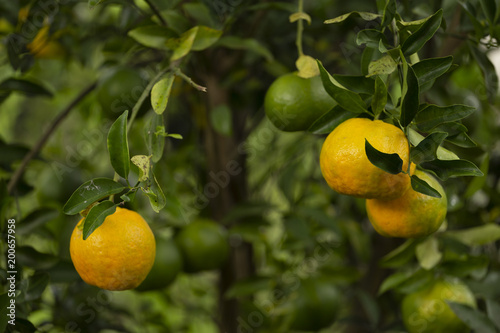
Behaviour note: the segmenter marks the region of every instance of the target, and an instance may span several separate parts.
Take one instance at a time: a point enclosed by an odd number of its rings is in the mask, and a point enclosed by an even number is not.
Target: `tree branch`
[[[12,193],[19,180],[22,176],[28,164],[41,150],[54,131],[74,107],[90,93],[96,86],[98,82],[94,82],[80,93],[62,112],[57,115],[43,135],[31,150],[28,154],[26,154],[19,167],[16,171],[13,176],[10,180],[7,187],[9,194],[13,194]]]
[[[158,18],[163,26],[167,26],[167,24],[163,17],[162,16],[159,10],[156,6],[156,5],[151,2],[151,0],[145,0],[145,1],[151,9],[153,12]]]

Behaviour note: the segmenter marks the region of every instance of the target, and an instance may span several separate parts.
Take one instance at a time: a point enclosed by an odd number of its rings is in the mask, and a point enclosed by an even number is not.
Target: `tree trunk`
[[[237,148],[240,142],[243,129],[234,127],[232,137],[224,136],[216,132],[209,121],[209,113],[219,105],[229,105],[228,91],[220,86],[217,75],[206,76],[206,84],[208,92],[207,99],[207,124],[204,134],[204,141],[207,160],[208,181],[218,185],[218,191],[214,191],[210,203],[211,215],[215,220],[220,221],[239,203],[243,202],[247,199],[246,155],[238,153]],[[254,269],[252,257],[253,252],[251,244],[244,242],[240,239],[235,238],[230,240],[231,248],[230,259],[220,271],[219,290],[219,325],[221,333],[232,333],[237,332],[238,326],[239,307],[236,299],[225,299],[225,293],[235,281],[254,275]],[[239,221],[228,221],[233,225]],[[234,121],[234,124],[243,123]]]

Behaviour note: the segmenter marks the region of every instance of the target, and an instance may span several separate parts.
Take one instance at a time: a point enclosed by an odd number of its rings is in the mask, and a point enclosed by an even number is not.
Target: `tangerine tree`
[[[24,0],[0,2],[0,205],[1,253],[0,330],[28,332],[429,332],[445,330],[499,333],[500,289],[499,241],[500,233],[498,86],[494,57],[499,37],[500,6],[493,0],[455,2],[376,0],[331,1],[151,0]]]

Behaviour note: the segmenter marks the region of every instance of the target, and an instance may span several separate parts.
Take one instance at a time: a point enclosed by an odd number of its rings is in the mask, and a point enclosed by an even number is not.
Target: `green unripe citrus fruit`
[[[447,303],[447,301],[464,304],[476,308],[476,302],[474,296],[467,286],[458,279],[450,278],[435,280],[430,286],[408,295],[403,299],[402,308],[403,321],[409,333],[431,333],[442,332],[467,333],[471,330],[454,313]]]
[[[307,130],[312,124],[316,120],[330,110],[336,103],[328,94],[325,90],[322,84],[321,78],[317,76],[305,79],[298,76],[294,73],[289,73],[278,78],[273,82],[266,93],[264,106],[266,114],[270,121],[279,129],[285,131],[296,131]]]
[[[220,268],[228,258],[229,254],[229,248],[226,230],[218,224],[210,220],[200,219],[190,224],[180,231],[176,238],[177,243],[184,259],[184,267],[185,271],[190,273]]]
[[[293,304],[293,318],[290,329],[300,331],[318,331],[331,325],[336,319],[342,304],[342,297],[338,289],[328,281],[324,279],[316,279],[302,280],[300,287],[297,290],[291,297]]]
[[[158,290],[166,287],[174,281],[180,271],[182,271],[183,263],[182,256],[174,240],[172,239],[168,239],[158,238],[156,241],[156,255],[154,264],[146,279],[135,289],[141,291]]]

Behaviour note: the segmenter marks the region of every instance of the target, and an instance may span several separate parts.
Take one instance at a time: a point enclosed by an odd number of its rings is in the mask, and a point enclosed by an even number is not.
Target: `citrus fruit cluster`
[[[70,240],[70,252],[72,261],[79,275],[86,283],[108,290],[119,290],[136,289],[140,291],[158,290],[166,287],[171,284],[182,270],[189,273],[193,273],[220,268],[227,260],[229,256],[229,248],[226,231],[222,226],[210,220],[200,219],[191,223],[181,230],[174,239],[160,237],[156,239],[147,222],[136,212],[123,208],[118,207],[114,213],[106,217],[105,221],[87,239],[83,240],[83,226],[85,219],[81,220],[75,227]]]
[[[409,143],[403,131],[397,127],[379,120],[373,120],[362,118],[352,118],[340,124],[330,133],[323,144],[320,156],[320,165],[323,176],[330,187],[338,193],[366,199],[366,206],[368,217],[375,230],[383,236],[409,238],[427,236],[438,230],[445,218],[447,209],[446,195],[442,187],[434,177],[420,170],[415,170],[415,165],[409,162]],[[368,158],[365,151],[365,144],[366,140],[378,151],[388,154],[397,154],[403,162],[402,168],[403,172],[396,174],[389,173],[373,165]],[[440,193],[441,198],[427,196],[412,189],[410,175],[415,175],[420,179],[425,181]]]

